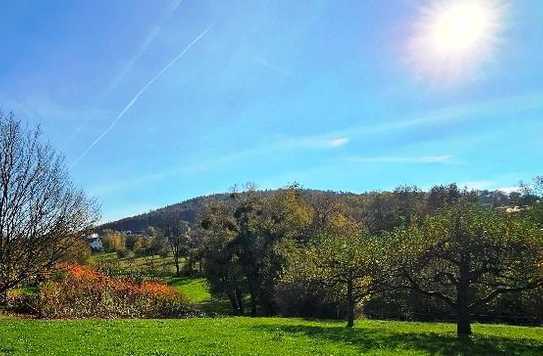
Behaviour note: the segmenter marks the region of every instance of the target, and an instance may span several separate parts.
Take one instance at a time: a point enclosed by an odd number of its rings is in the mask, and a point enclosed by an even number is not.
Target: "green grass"
[[[198,304],[208,302],[211,300],[211,295],[208,289],[207,282],[205,278],[192,277],[173,277],[166,280],[168,283],[180,291],[188,297],[191,303]]]
[[[213,298],[210,293],[205,278],[197,277],[175,277],[175,265],[172,257],[148,256],[129,258],[118,258],[115,253],[103,253],[94,256],[95,263],[117,263],[120,269],[128,271],[138,271],[144,275],[155,278],[159,278],[176,288],[188,297],[191,304],[198,310],[205,312],[212,313],[228,314],[232,311],[228,300]]]
[[[0,354],[13,355],[37,354],[42,355],[60,354],[79,355],[91,354],[112,355],[240,355],[357,355],[361,354],[386,355],[390,354],[419,355],[429,354],[436,355],[512,355],[516,354],[543,355],[543,329],[495,325],[474,325],[475,336],[470,341],[460,342],[455,338],[454,325],[439,323],[418,323],[382,321],[359,321],[353,330],[346,329],[343,323],[310,321],[298,319],[229,317],[225,318],[198,318],[179,320],[136,320],[104,321],[96,320],[74,321],[6,320],[0,320]]]

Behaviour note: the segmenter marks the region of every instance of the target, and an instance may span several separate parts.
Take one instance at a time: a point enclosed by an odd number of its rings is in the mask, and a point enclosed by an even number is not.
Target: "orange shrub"
[[[39,301],[37,307],[41,316],[47,318],[134,318],[180,316],[188,312],[186,297],[173,288],[161,282],[155,281],[146,281],[139,283],[127,277],[117,278],[108,276],[87,266],[73,265],[67,265],[63,267],[64,273],[56,280],[52,280],[44,284],[40,290]]]

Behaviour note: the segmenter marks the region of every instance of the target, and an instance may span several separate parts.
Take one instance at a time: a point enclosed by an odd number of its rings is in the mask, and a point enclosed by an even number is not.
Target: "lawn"
[[[189,277],[173,277],[164,280],[184,294],[185,294],[192,303],[196,304],[208,302],[212,299],[208,288],[207,283],[205,278]]]
[[[72,321],[0,320],[0,354],[11,355],[37,354],[42,355],[60,354],[79,355],[91,354],[112,355],[235,355],[239,354],[266,355],[357,355],[362,353],[378,355],[397,354],[412,355],[437,354],[450,355],[454,354],[509,355],[518,354],[543,355],[543,328],[534,328],[493,325],[474,325],[475,336],[467,342],[458,342],[454,333],[454,325],[441,323],[420,323],[381,321],[359,321],[353,330],[346,329],[343,323],[311,321],[299,319],[269,318],[226,317],[222,318],[198,318],[179,320],[120,320],[116,321],[88,320]]]

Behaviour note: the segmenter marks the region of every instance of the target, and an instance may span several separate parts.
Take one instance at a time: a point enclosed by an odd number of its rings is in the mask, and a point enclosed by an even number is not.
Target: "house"
[[[103,246],[101,238],[98,233],[94,233],[90,235],[86,237],[86,239],[89,244],[89,247],[94,251],[101,251],[103,250]]]

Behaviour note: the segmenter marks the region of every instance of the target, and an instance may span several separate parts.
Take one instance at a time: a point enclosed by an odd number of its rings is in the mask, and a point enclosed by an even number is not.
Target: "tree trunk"
[[[236,299],[234,293],[228,293],[228,297],[230,301],[233,313],[236,315],[239,315],[239,307]]]
[[[469,304],[471,299],[470,288],[470,269],[471,261],[469,256],[464,256],[459,267],[459,279],[456,286],[457,292],[456,310],[457,314],[457,337],[467,337],[472,334],[471,327],[471,312],[469,309]]]
[[[7,302],[7,289],[0,289],[0,306],[6,304]]]
[[[463,338],[468,337],[472,334],[471,325],[471,320],[469,311],[465,310],[464,311],[458,310],[457,321],[457,336]]]
[[[244,310],[243,299],[242,294],[239,288],[236,288],[235,290],[235,294],[236,298],[240,313],[240,315],[242,315],[244,314]]]
[[[349,279],[347,286],[347,327],[351,329],[354,325],[354,317],[355,315],[354,310],[355,306],[353,292],[353,281]]]
[[[194,270],[194,261],[192,257],[192,256],[189,255],[188,258],[188,271],[189,275],[192,275]]]
[[[176,269],[176,276],[180,276],[180,272],[179,257],[178,255],[175,255],[174,258]]]
[[[251,290],[250,295],[251,313],[252,316],[256,316],[257,312],[256,301],[256,297],[255,295]]]

